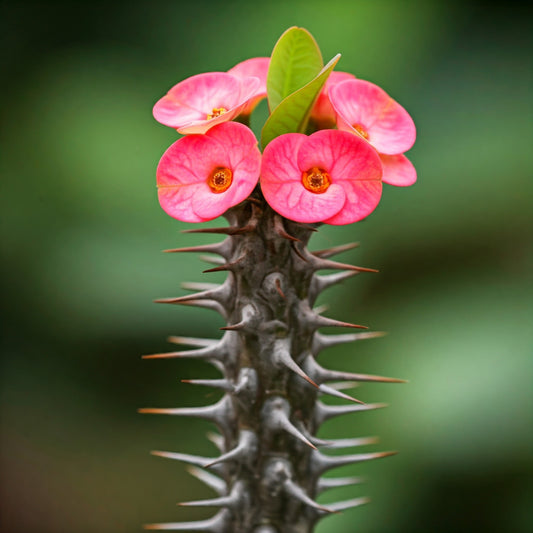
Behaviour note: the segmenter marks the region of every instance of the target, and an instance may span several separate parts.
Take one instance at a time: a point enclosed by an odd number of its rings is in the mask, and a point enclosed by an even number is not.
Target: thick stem
[[[326,318],[311,308],[320,291],[366,269],[334,262],[326,258],[347,248],[341,247],[312,254],[305,247],[315,228],[283,219],[266,204],[260,192],[256,191],[252,197],[227,213],[230,227],[213,231],[229,235],[220,244],[174,251],[207,251],[219,254],[224,261],[210,271],[228,270],[228,278],[223,284],[186,297],[165,300],[165,302],[217,308],[228,321],[220,341],[214,343],[201,339],[177,338],[177,342],[200,346],[192,351],[157,354],[153,357],[191,356],[208,360],[221,370],[224,379],[196,382],[220,388],[226,391],[221,401],[211,407],[191,409],[145,409],[141,411],[202,417],[215,422],[222,434],[214,439],[222,451],[219,458],[204,458],[169,452],[155,452],[162,456],[181,460],[209,469],[219,477],[196,469],[192,472],[218,493],[217,498],[187,505],[216,505],[224,508],[210,520],[193,523],[151,524],[150,529],[252,533],[307,533],[313,531],[315,523],[326,514],[366,503],[364,498],[333,504],[327,508],[314,501],[318,493],[330,487],[358,483],[358,478],[342,478],[338,482],[321,480],[321,475],[333,467],[383,457],[390,453],[368,453],[334,457],[323,454],[316,447],[345,447],[371,443],[370,439],[345,439],[338,441],[324,441],[314,437],[321,423],[335,416],[350,412],[380,408],[382,404],[364,405],[340,391],[340,384],[326,385],[330,381],[388,380],[380,377],[330,371],[319,366],[314,358],[321,349],[331,345],[380,335],[370,334],[325,336],[316,332],[321,326],[363,327]],[[329,394],[351,400],[347,406],[327,406],[318,399],[321,394]],[[321,276],[316,272],[324,268],[341,270],[340,274]]]

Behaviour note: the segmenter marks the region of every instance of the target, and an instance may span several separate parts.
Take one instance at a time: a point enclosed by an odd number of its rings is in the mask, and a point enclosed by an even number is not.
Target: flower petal
[[[327,171],[330,175],[333,182],[338,183],[345,181],[364,180],[381,180],[382,172],[381,163],[377,152],[363,139],[350,133],[336,130],[320,130],[307,138],[298,151],[298,167],[303,172],[313,167],[318,167]]]
[[[255,94],[260,82],[258,78],[247,78],[243,81],[234,75],[223,72],[213,72],[193,76],[177,84],[160,100],[154,106],[153,113],[156,120],[168,126],[175,128],[182,134],[203,133],[216,124],[229,121],[236,117]],[[224,108],[224,113],[211,119],[207,119],[214,109]]]
[[[163,155],[157,169],[157,180],[159,197],[161,205],[168,214],[180,220],[190,222],[200,222],[215,218],[223,213],[230,207],[244,200],[253,190],[258,180],[260,168],[261,156],[255,136],[250,129],[240,123],[229,122],[213,127],[204,135],[191,135],[177,140]],[[219,167],[229,168],[232,172],[232,183],[224,193],[214,193],[208,185],[207,181],[213,170]]]
[[[266,200],[274,210],[287,218],[300,222],[318,222],[335,214],[342,208],[345,198],[345,193],[341,186],[333,184],[323,193],[317,194],[307,190],[302,184],[302,172],[297,163],[297,153],[308,140],[304,134],[285,134],[276,138],[264,149],[261,173],[261,187]]]
[[[323,169],[329,173],[333,183],[342,187],[345,194],[345,201],[341,209],[333,217],[321,219],[327,223],[337,225],[355,222],[369,215],[378,205],[381,195],[382,186],[381,182],[382,172],[382,166],[378,153],[363,139],[350,133],[336,130],[322,130],[311,135],[301,147],[298,153],[298,167],[303,171],[316,166]]]
[[[382,185],[381,181],[354,181],[342,183],[347,196],[345,204],[338,214],[326,220],[325,223],[335,225],[343,225],[356,222],[366,217],[374,211],[380,201],[382,190]]]
[[[396,186],[409,186],[414,184],[417,179],[416,169],[404,154],[392,155],[388,155],[380,154],[380,158],[382,162],[383,170],[383,182]]]
[[[340,71],[332,71],[319,95],[311,113],[311,118],[316,122],[319,127],[330,127],[335,125],[336,116],[335,111],[330,101],[329,95],[329,91],[333,86],[350,79],[355,79],[355,76],[349,73]]]
[[[256,57],[240,62],[227,72],[241,79],[248,77],[254,77],[259,78],[260,84],[256,90],[253,98],[249,101],[241,112],[243,115],[249,115],[261,100],[266,97],[266,82],[270,59],[269,57]]]
[[[342,82],[332,87],[329,92],[331,102],[337,114],[337,122],[338,128],[347,131],[356,132],[354,125],[362,127],[368,134],[368,141],[381,153],[392,155],[402,153],[410,149],[414,143],[416,136],[416,129],[414,123],[406,110],[379,87],[367,81],[357,79]]]

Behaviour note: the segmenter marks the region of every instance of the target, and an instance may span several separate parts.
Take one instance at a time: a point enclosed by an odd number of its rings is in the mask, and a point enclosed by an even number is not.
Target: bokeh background
[[[151,304],[152,298],[181,295],[180,281],[221,279],[201,272],[205,267],[197,257],[160,254],[161,249],[214,241],[179,233],[187,227],[165,215],[158,207],[154,174],[159,157],[177,135],[151,119],[151,107],[174,83],[201,71],[226,70],[247,57],[269,55],[278,36],[291,24],[308,28],[319,42],[326,60],[341,51],[340,68],[381,85],[411,112],[418,127],[418,140],[410,155],[418,170],[419,182],[410,189],[386,187],[381,205],[366,221],[347,227],[324,227],[313,240],[314,249],[356,240],[363,244],[340,259],[381,269],[380,275],[361,275],[324,295],[330,316],[389,331],[390,336],[332,350],[320,356],[325,366],[410,379],[407,385],[363,385],[355,392],[362,400],[390,402],[389,409],[349,416],[327,424],[324,436],[381,435],[379,448],[402,451],[393,458],[343,469],[340,474],[366,475],[368,484],[325,494],[320,501],[370,495],[373,504],[323,520],[318,532],[404,533],[451,532],[517,533],[531,531],[532,417],[532,159],[530,10],[520,3],[314,0],[195,2],[3,2],[1,9],[1,171],[3,343],[1,366],[1,531],[8,533],[127,533],[140,531],[144,522],[207,518],[213,510],[175,508],[176,502],[213,495],[186,472],[183,465],[148,455],[150,448],[213,455],[214,447],[204,436],[211,426],[201,421],[137,415],[136,407],[201,405],[218,400],[217,393],[179,383],[179,379],[217,376],[209,366],[187,361],[141,361],[140,354],[169,350],[168,334],[217,335],[222,320],[209,311]]]

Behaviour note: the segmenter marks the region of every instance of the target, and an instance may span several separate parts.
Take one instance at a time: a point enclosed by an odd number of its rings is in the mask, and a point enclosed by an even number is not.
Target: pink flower
[[[270,61],[270,57],[256,57],[240,62],[227,72],[241,79],[249,77],[254,77],[259,78],[260,84],[256,91],[255,96],[249,101],[241,112],[244,115],[250,115],[253,110],[260,101],[267,96],[266,82]]]
[[[337,125],[340,130],[348,131],[356,134],[367,140],[379,153],[383,166],[383,181],[388,184],[400,186],[408,186],[416,182],[416,171],[412,163],[402,154],[411,148],[415,141],[416,131],[413,121],[405,109],[390,97],[387,93],[377,86],[364,80],[355,79],[342,82],[332,87],[329,92],[330,99],[337,115]]]
[[[296,133],[284,134],[271,141],[264,150],[261,171],[261,187],[265,198],[272,208],[283,216],[292,220],[309,223],[323,221],[329,224],[339,225],[348,224],[363,219],[375,209],[380,200],[382,188],[382,166],[377,152],[364,140],[350,133],[336,130],[321,130],[308,136]]]
[[[243,201],[253,190],[259,178],[261,156],[254,133],[244,125],[234,122],[227,122],[213,127],[203,135],[192,135],[181,138],[169,147],[160,160],[157,170],[157,181],[159,202],[165,212],[176,219],[187,222],[203,222],[217,217],[222,214],[229,208]]]
[[[319,95],[311,113],[311,118],[320,129],[330,128],[335,126],[336,122],[336,113],[330,101],[329,94],[330,88],[346,80],[355,79],[355,76],[349,73],[340,71],[333,71],[328,78],[324,86]]]
[[[153,109],[154,118],[162,124],[175,128],[181,134],[204,133],[210,128],[220,123],[232,120],[240,114],[251,99],[255,97],[261,82],[257,77],[247,77],[241,78],[225,72],[212,72],[193,76],[177,84],[162,98],[155,105]]]

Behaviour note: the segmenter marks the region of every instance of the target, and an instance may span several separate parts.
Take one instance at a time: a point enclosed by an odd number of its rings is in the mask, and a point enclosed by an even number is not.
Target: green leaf
[[[305,85],[319,73],[323,66],[323,59],[319,48],[315,40],[307,30],[295,27],[291,27],[282,34],[275,46],[272,53],[267,78],[267,94],[270,111],[273,111],[285,98]]]
[[[319,73],[319,74],[302,88],[291,94],[282,101],[271,114],[263,127],[261,137],[261,143],[263,148],[277,136],[287,133],[305,133],[310,113],[317,98],[331,72],[340,58],[341,54],[337,54]]]

